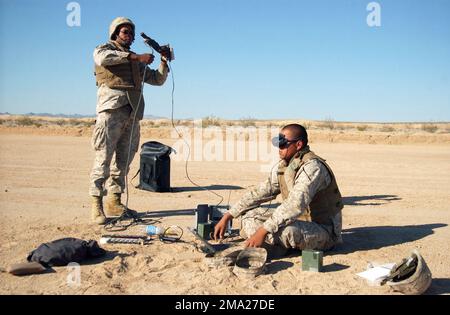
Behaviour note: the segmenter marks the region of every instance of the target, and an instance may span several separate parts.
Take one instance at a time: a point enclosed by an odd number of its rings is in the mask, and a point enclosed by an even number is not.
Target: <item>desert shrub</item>
[[[90,127],[94,125],[95,125],[95,119],[88,119],[90,120],[82,121],[82,125],[87,126],[85,127]]]
[[[438,128],[436,125],[432,124],[422,124],[421,127],[422,130],[427,132],[432,133],[436,132]]]
[[[239,125],[244,126],[242,127],[256,126],[256,119],[255,119],[251,117],[244,117],[246,118],[241,118],[239,122]]]
[[[206,128],[210,126],[220,126],[220,122],[221,122],[219,118],[212,115],[210,116],[209,116],[202,118],[202,124],[203,128]]]
[[[16,120],[16,123],[20,126],[30,126],[34,124],[33,119],[31,119],[31,118],[27,116],[24,116]]]
[[[174,120],[173,123],[176,127],[179,126],[192,126],[192,122],[188,120]],[[163,126],[167,124],[168,126],[172,126],[172,121],[167,121],[169,122],[162,122],[162,124]]]
[[[318,127],[321,128],[332,130],[335,128],[335,121],[331,118],[327,118],[329,119],[326,119],[321,123],[318,124]]]
[[[366,131],[368,127],[367,125],[358,125],[357,128],[358,131]]]
[[[59,119],[55,121],[55,124],[59,126],[62,126],[67,122],[63,119]]]
[[[144,127],[151,127],[155,125],[154,121],[147,120],[143,120],[142,122],[141,120],[141,126]]]
[[[394,131],[394,128],[392,126],[388,125],[384,125],[380,130],[382,132],[390,132]]]
[[[305,123],[301,123],[301,124],[304,128],[308,130],[309,128],[310,130],[311,124],[310,122],[303,122]]]
[[[81,120],[73,118],[70,119],[66,122],[70,125],[75,126],[82,124]]]
[[[180,122],[181,127],[182,126],[186,126],[189,127],[193,126],[193,121],[191,120],[184,120]]]

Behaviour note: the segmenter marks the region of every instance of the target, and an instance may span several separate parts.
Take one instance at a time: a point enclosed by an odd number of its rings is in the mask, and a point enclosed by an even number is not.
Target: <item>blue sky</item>
[[[348,121],[450,121],[450,0],[401,0],[377,1],[381,7],[381,27],[369,27],[366,22],[368,1],[352,0],[278,0],[192,0],[152,1],[78,0],[81,7],[81,27],[69,27],[66,22],[68,1],[32,0],[0,0],[0,34],[2,41],[0,52],[0,112],[21,113],[36,112],[94,114],[96,98],[92,53],[95,46],[107,41],[108,26],[115,16],[129,16],[135,23],[139,34],[142,30],[162,44],[170,43],[175,49],[176,60],[172,64],[175,77],[175,118],[198,118],[210,115],[232,119],[251,117],[260,119],[283,118]],[[161,87],[145,86],[146,114],[170,117],[171,81]],[[149,52],[139,36],[132,47],[138,53]]]

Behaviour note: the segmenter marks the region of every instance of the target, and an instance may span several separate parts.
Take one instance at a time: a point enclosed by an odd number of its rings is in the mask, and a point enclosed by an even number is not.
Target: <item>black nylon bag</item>
[[[170,155],[173,149],[168,146],[156,141],[151,141],[143,144],[142,143],[140,157],[140,181],[137,188],[154,192],[167,192],[171,191],[170,186]]]
[[[42,244],[28,255],[27,260],[30,262],[37,262],[47,267],[54,266],[65,266],[71,262],[80,263],[86,259],[99,257],[105,255],[106,251],[99,247],[98,243],[94,240],[86,241],[74,238],[63,238],[47,243]]]

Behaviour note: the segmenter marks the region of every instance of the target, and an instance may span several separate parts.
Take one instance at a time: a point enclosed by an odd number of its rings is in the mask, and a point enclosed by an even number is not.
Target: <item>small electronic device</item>
[[[171,48],[169,44],[165,45],[160,45],[154,40],[145,34],[146,33],[141,32],[141,36],[144,38],[144,42],[149,46],[155,50],[161,55],[167,58],[170,62],[174,60],[175,58],[174,51],[172,47]]]
[[[199,236],[209,241],[211,233],[214,231],[214,226],[219,222],[225,213],[229,210],[229,206],[211,205],[203,204],[199,204],[195,212],[194,228],[195,228]],[[229,220],[226,229],[226,234],[232,235],[232,220]]]
[[[224,215],[229,209],[229,206],[211,205],[210,206],[211,209],[210,214],[210,220],[213,224],[214,225],[221,220],[221,219]],[[226,230],[228,232],[230,232],[232,228],[232,220],[231,218],[228,222]]]

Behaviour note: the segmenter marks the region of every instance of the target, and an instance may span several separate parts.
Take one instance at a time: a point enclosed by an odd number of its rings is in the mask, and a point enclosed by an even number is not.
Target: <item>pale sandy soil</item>
[[[252,281],[236,278],[229,267],[209,268],[204,261],[204,256],[191,244],[194,240],[187,231],[183,237],[184,243],[166,244],[156,241],[149,246],[129,245],[104,245],[111,253],[105,258],[83,265],[81,269],[81,286],[76,288],[69,287],[66,280],[68,273],[65,267],[56,267],[54,273],[19,277],[0,272],[0,294],[264,294],[393,294],[387,287],[371,287],[354,274],[364,270],[369,262],[398,262],[416,248],[422,253],[433,274],[433,282],[428,294],[450,294],[450,192],[450,146],[447,139],[426,144],[369,144],[338,141],[344,143],[332,143],[318,136],[311,138],[311,148],[330,163],[335,173],[345,201],[344,218],[344,245],[324,256],[325,273],[301,272],[301,253],[269,261],[266,273]],[[13,263],[24,261],[28,253],[42,243],[64,237],[73,237],[98,240],[105,230],[89,222],[88,178],[93,158],[89,136],[21,135],[4,127],[0,133],[0,267],[4,268]],[[184,175],[184,162],[172,161],[172,187],[178,187],[179,193],[153,193],[130,188],[130,207],[140,212],[155,212],[162,225],[178,224],[184,228],[192,226],[193,216],[189,213],[200,203],[216,203],[218,198],[191,185]],[[264,179],[257,162],[189,162],[189,175],[199,184],[213,189],[227,200],[229,188],[232,188],[231,203],[237,201],[246,188]],[[138,156],[132,164],[132,175],[138,168]],[[173,139],[156,139],[170,145]],[[127,234],[139,233],[133,227]],[[155,140],[144,135],[143,141]]]

